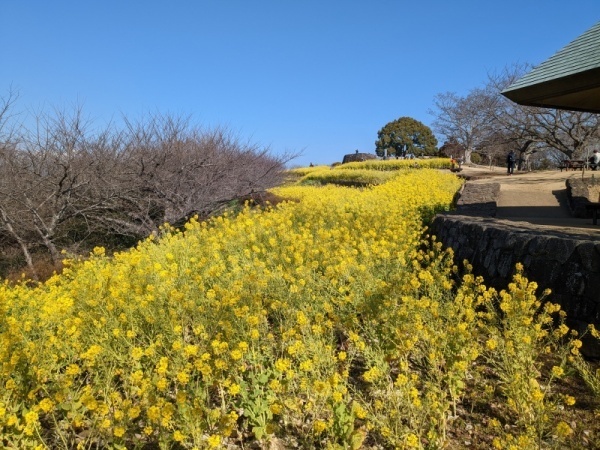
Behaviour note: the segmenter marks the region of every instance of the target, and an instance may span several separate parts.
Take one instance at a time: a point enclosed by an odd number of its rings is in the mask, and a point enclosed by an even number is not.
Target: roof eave
[[[600,94],[600,67],[570,75],[511,89],[510,87],[502,92],[504,96],[521,105],[594,112],[600,114],[600,102],[598,98]]]

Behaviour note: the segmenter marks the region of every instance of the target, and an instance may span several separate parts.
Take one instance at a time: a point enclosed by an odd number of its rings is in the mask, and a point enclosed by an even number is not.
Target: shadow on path
[[[545,223],[553,219],[573,219],[569,209],[567,193],[565,188],[560,190],[553,190],[552,193],[556,201],[556,205],[545,205],[541,206],[525,205],[497,206],[496,217],[503,219],[521,219],[533,223],[535,219],[540,219]]]

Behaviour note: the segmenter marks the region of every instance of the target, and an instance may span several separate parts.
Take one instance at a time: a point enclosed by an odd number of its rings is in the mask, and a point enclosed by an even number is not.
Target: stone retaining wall
[[[589,202],[596,202],[600,201],[600,181],[594,178],[584,179],[575,178],[566,180],[567,194],[572,215],[575,217],[584,218],[588,216],[590,212],[586,210],[585,205]]]
[[[497,190],[491,185],[478,185],[469,193],[467,183],[461,204],[455,212],[436,216],[431,226],[432,233],[447,247],[451,247],[455,253],[455,261],[460,262],[467,260],[471,263],[475,274],[483,276],[486,284],[499,290],[505,289],[512,278],[517,262],[523,263],[526,277],[538,283],[540,293],[548,287],[552,292],[548,300],[560,304],[567,313],[569,325],[581,331],[590,323],[600,326],[600,242],[590,240],[586,235],[568,234],[554,228],[522,222],[500,220],[495,218],[495,197]],[[589,356],[600,357],[600,347],[587,345]],[[475,194],[479,198],[472,198],[470,194]]]

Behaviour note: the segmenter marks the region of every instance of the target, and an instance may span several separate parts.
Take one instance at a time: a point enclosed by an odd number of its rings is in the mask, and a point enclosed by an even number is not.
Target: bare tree
[[[140,235],[151,233],[164,223],[178,224],[189,219],[194,214],[205,216],[232,200],[254,193],[259,193],[280,183],[286,163],[295,156],[288,153],[277,157],[270,155],[269,150],[250,143],[244,143],[226,129],[203,130],[196,126],[191,125],[188,118],[159,115],[155,115],[138,122],[127,121],[127,141],[122,162],[124,167],[115,183],[120,186],[119,201],[111,213],[97,219],[119,232]]]
[[[597,114],[575,111],[553,110],[548,110],[543,113],[535,115],[535,129],[541,136],[544,142],[549,146],[562,152],[570,159],[586,158],[586,150],[600,139],[600,116]]]
[[[476,149],[477,153],[486,159],[486,162],[491,168],[493,165],[504,164],[505,159],[509,152],[514,149],[514,144],[507,136],[503,134],[501,130],[495,131],[497,132],[490,131],[484,140],[480,143],[480,147]]]
[[[103,199],[97,196],[94,168],[104,164],[93,151],[93,137],[87,129],[89,124],[83,119],[82,110],[78,107],[72,112],[55,111],[51,114],[42,114],[37,117],[36,129],[22,134],[18,144],[6,149],[2,155],[0,191],[0,226],[20,244],[27,263],[35,277],[35,272],[30,251],[33,247],[44,246],[56,266],[60,263],[61,255],[58,245],[68,240],[73,230],[73,223],[77,218],[86,217]]]
[[[84,241],[102,245],[102,241],[117,235],[138,239],[155,231],[166,222],[176,225],[182,224],[194,214],[206,216],[233,200],[252,194],[258,194],[280,183],[287,163],[296,155],[272,156],[268,149],[241,140],[226,129],[205,130],[191,124],[189,118],[157,114],[136,122],[125,119],[125,127],[119,130],[111,124],[95,130],[79,106],[69,111],[56,110],[37,115],[35,129],[23,128],[0,141],[0,238],[19,247],[31,272],[35,278],[34,257],[43,248],[56,266],[61,260],[61,248],[73,248]],[[11,124],[6,119],[13,96],[0,102],[0,125]]]
[[[435,108],[429,112],[435,117],[433,124],[434,130],[446,138],[446,140],[455,139],[464,149],[465,163],[471,163],[471,153],[481,147],[490,133],[490,114],[498,100],[482,89],[473,89],[465,98],[451,92],[436,95],[434,99]]]
[[[0,227],[5,234],[13,241],[17,243],[21,250],[28,266],[33,269],[33,260],[30,249],[32,244],[35,240],[30,227],[23,228],[23,218],[26,212],[26,208],[20,200],[17,194],[17,190],[22,188],[23,174],[26,173],[26,162],[16,150],[14,146],[3,145],[0,154]]]
[[[519,105],[502,96],[501,92],[517,80],[530,68],[526,65],[516,65],[506,69],[498,75],[493,74],[488,77],[487,90],[498,99],[495,110],[491,114],[496,125],[520,153],[522,159],[527,162],[530,155],[539,151],[554,149],[563,153],[569,159],[585,157],[590,147],[598,143],[600,136],[600,116],[596,114],[581,112],[542,108]]]
[[[20,210],[19,205],[10,194],[12,188],[21,181],[19,174],[24,163],[19,158],[16,149],[18,144],[17,127],[12,120],[15,116],[13,112],[14,105],[18,98],[17,93],[11,88],[5,96],[0,97],[0,233],[4,244],[16,243],[21,250],[28,266],[33,267],[33,261],[30,250],[30,237],[20,229],[20,225],[16,219],[19,217]]]
[[[469,163],[471,154],[474,150],[487,157],[488,163],[513,149],[519,153],[520,168],[528,168],[531,155],[538,152],[553,149],[560,151],[567,158],[585,158],[590,149],[600,143],[600,115],[588,113],[541,108],[518,105],[501,95],[502,91],[522,76],[529,69],[528,65],[516,65],[498,74],[489,75],[487,83],[484,87],[472,89],[465,97],[450,93],[436,95],[434,102],[435,108],[431,113],[435,116],[434,129],[449,141],[453,139],[465,148],[465,161]]]
[[[5,146],[14,143],[17,127],[14,123],[14,119],[16,115],[14,111],[14,106],[17,101],[19,96],[17,92],[11,87],[5,96],[0,96],[0,146]]]

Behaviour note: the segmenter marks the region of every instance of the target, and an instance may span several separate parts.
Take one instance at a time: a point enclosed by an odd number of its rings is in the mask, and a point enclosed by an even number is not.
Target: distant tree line
[[[204,129],[192,123],[189,118],[155,113],[137,121],[124,118],[121,128],[110,124],[99,128],[86,119],[80,106],[68,111],[57,110],[37,115],[34,126],[22,126],[13,110],[18,95],[11,91],[0,99],[0,249],[0,275],[10,254],[19,249],[19,260],[27,266],[32,277],[37,278],[35,257],[47,256],[53,266],[59,266],[62,248],[77,253],[101,244],[114,248],[126,247],[156,231],[165,223],[180,225],[196,214],[205,217],[236,199],[262,193],[281,182],[286,163],[296,155],[289,154],[274,156],[268,149],[242,140],[228,130],[222,128]]]
[[[402,117],[388,123],[379,130],[375,144],[375,153],[381,157],[394,157],[442,155],[461,158],[467,163],[473,161],[491,164],[501,162],[510,151],[514,150],[519,155],[519,169],[529,169],[532,156],[537,155],[539,160],[557,164],[566,159],[585,159],[596,149],[600,149],[600,114],[525,106],[519,105],[504,97],[501,93],[531,69],[526,65],[516,65],[497,74],[491,74],[483,86],[473,88],[465,95],[448,92],[435,95],[434,106],[429,112],[434,118],[432,128],[444,141],[439,150],[433,131],[426,125],[410,117]]]
[[[532,155],[540,152],[551,161],[558,162],[564,159],[583,159],[600,145],[600,116],[592,113],[522,106],[515,103],[503,96],[501,92],[525,74],[531,68],[526,65],[519,65],[504,70],[499,74],[491,74],[483,87],[476,87],[463,96],[450,92],[438,94],[434,100],[434,108],[429,112],[434,116],[433,129],[439,135],[444,137],[445,141],[441,148],[442,152],[448,155],[464,157],[465,162],[470,162],[473,151],[485,158],[489,163],[505,156],[511,149],[516,151],[523,166],[527,166]]]

